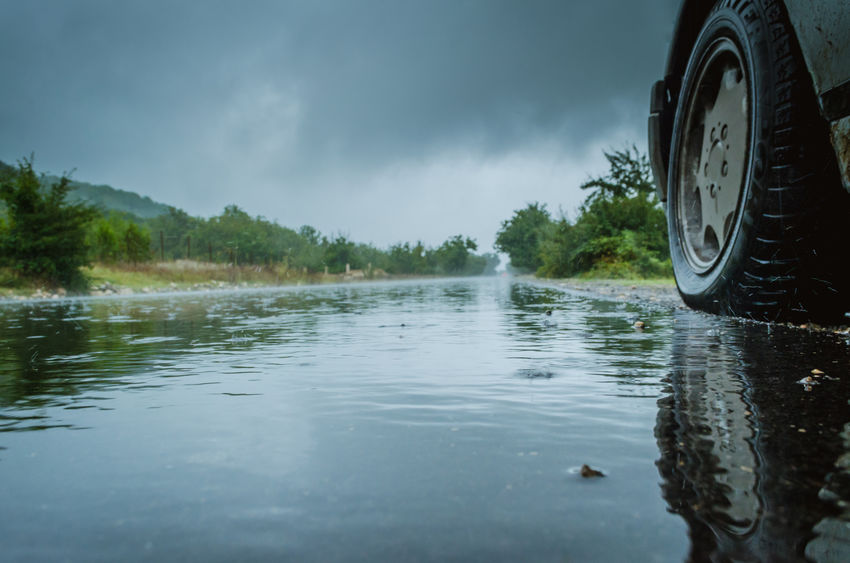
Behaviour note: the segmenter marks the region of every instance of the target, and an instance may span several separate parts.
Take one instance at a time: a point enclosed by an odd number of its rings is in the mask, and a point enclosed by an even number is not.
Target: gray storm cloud
[[[675,12],[674,0],[571,2],[498,1],[154,2],[37,1],[8,3],[3,6],[0,58],[6,83],[0,91],[0,159],[11,161],[35,151],[37,168],[58,172],[76,167],[76,178],[137,191],[195,214],[214,214],[230,202],[294,227],[302,223],[349,231],[353,238],[385,244],[402,239],[436,239],[461,231],[487,241],[513,208],[535,199],[569,207],[580,197],[575,183],[600,166],[600,146],[629,141],[642,145],[648,86],[660,76]],[[479,206],[445,213],[450,198]],[[394,206],[377,222],[374,211],[390,199]]]

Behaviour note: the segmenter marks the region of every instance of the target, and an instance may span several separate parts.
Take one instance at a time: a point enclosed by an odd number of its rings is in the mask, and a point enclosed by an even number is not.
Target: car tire
[[[825,122],[819,114],[811,82],[782,4],[769,0],[721,1],[710,13],[696,39],[683,76],[674,119],[668,176],[667,210],[671,257],[679,293],[689,306],[706,311],[769,321],[809,319],[836,321],[846,310],[847,281],[835,272],[839,270],[838,234],[829,230],[838,226],[841,210],[847,210],[847,195],[841,188]]]

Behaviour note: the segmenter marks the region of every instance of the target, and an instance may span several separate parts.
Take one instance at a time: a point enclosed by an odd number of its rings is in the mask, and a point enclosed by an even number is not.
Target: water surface
[[[548,288],[501,279],[372,284],[11,304],[0,307],[0,536],[4,561],[243,560],[352,561],[397,560],[673,561],[691,559],[843,559],[849,552],[847,515],[850,420],[847,342],[835,336],[591,299]],[[605,478],[583,479],[577,471],[583,463],[604,471]],[[809,385],[799,383],[814,367],[826,372]],[[638,318],[647,324],[643,331],[632,328]]]

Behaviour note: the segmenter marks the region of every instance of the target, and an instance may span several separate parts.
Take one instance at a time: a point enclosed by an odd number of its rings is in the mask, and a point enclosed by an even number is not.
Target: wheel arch
[[[682,79],[692,48],[703,25],[709,14],[719,0],[712,1],[700,0],[684,0],[681,4],[674,31],[672,44],[669,51],[665,69],[665,75],[664,82],[672,102],[677,101]]]
[[[718,0],[684,0],[680,6],[666,63],[664,77],[653,86],[650,104],[649,137],[650,158],[654,176],[656,180],[657,195],[662,202],[667,199],[667,172],[670,160],[670,149],[672,138],[673,121],[684,72],[694,43],[706,19]]]

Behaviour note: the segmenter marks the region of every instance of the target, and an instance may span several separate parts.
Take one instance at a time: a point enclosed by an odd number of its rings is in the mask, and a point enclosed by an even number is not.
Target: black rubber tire
[[[834,322],[842,320],[847,307],[846,254],[837,248],[841,236],[834,231],[847,217],[847,195],[840,186],[834,154],[828,140],[828,128],[818,112],[812,85],[782,3],[769,0],[721,1],[709,15],[695,43],[683,78],[674,121],[668,175],[668,228],[673,267],[680,294],[688,306],[705,311],[769,321],[777,320]],[[686,255],[682,221],[677,210],[680,171],[683,157],[686,113],[691,96],[695,95],[701,61],[721,37],[731,40],[737,48],[748,78],[749,112],[749,137],[738,204],[726,242],[712,266],[701,272]]]

